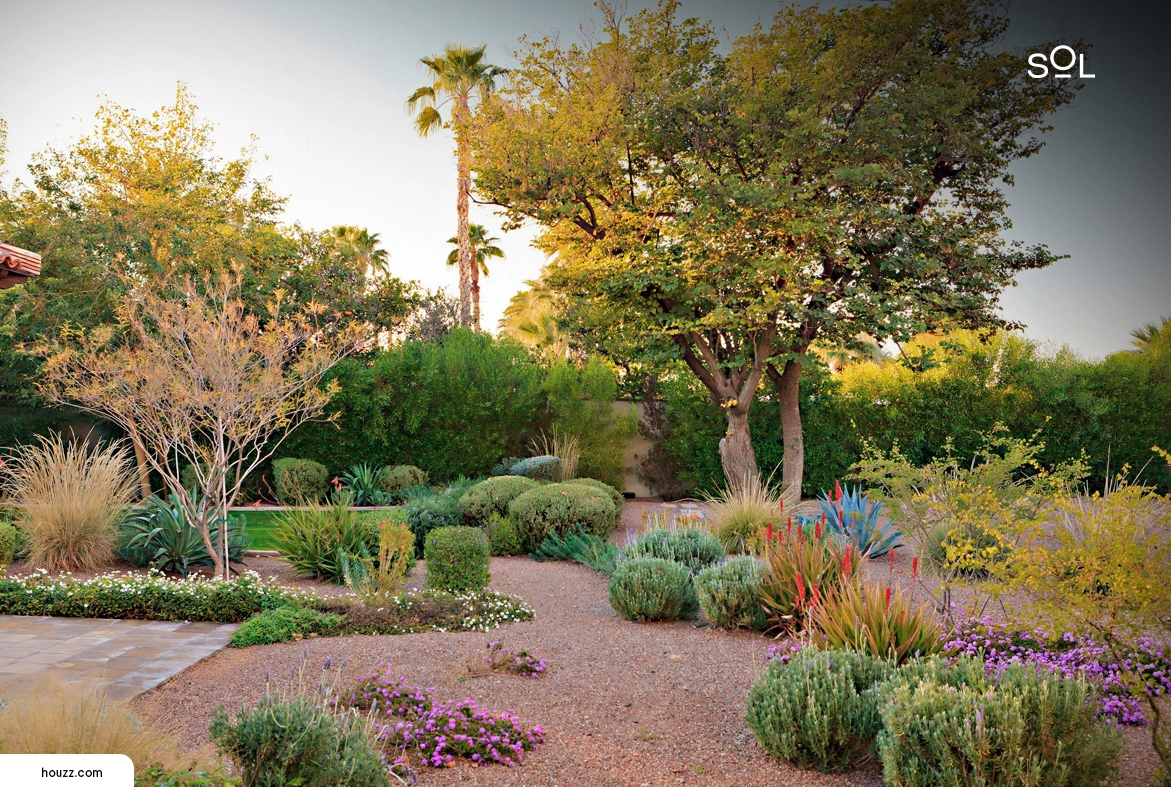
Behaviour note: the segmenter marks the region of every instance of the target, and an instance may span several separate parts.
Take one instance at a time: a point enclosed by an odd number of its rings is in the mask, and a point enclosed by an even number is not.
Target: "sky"
[[[446,133],[419,139],[412,127],[404,99],[427,79],[417,61],[450,43],[487,44],[489,61],[508,67],[519,35],[576,37],[597,13],[589,0],[434,0],[405,2],[273,0],[104,0],[100,4],[81,0],[0,1],[0,27],[13,42],[0,69],[0,115],[10,126],[5,182],[24,177],[33,155],[49,146],[62,147],[93,128],[93,114],[105,96],[144,115],[173,100],[177,81],[187,83],[204,117],[215,123],[219,155],[229,159],[255,135],[261,173],[289,200],[284,220],[319,229],[349,223],[379,233],[396,276],[456,292],[457,275],[444,264],[455,229],[455,169],[452,138]],[[1057,114],[1040,155],[1014,165],[1015,186],[1008,191],[1013,238],[1070,256],[1045,270],[1026,272],[1001,300],[1005,317],[1025,324],[1029,337],[1070,346],[1088,358],[1127,348],[1132,329],[1171,314],[1171,254],[1163,238],[1171,215],[1171,152],[1166,143],[1171,111],[1171,82],[1164,75],[1165,32],[1171,28],[1171,3],[1148,0],[1019,0],[1010,5],[1009,45],[1025,45],[1066,36],[1087,39],[1086,71],[1095,74],[1073,104]],[[472,219],[494,230],[507,257],[493,263],[482,294],[485,327],[494,326],[511,296],[539,274],[544,255],[530,246],[534,228],[503,234],[490,208],[472,206]],[[684,0],[683,13],[712,20],[729,40],[772,18],[777,4],[760,0]],[[629,0],[631,12],[647,3]]]

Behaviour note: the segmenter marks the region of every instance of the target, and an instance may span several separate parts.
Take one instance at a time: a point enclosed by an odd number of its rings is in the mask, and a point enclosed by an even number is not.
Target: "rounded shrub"
[[[397,502],[402,500],[402,492],[409,488],[427,485],[429,478],[427,473],[418,467],[411,465],[395,465],[383,467],[379,470],[376,477],[376,484],[379,490]]]
[[[892,662],[851,651],[819,651],[807,649],[798,653],[786,664],[779,660],[772,661],[750,691],[747,704],[746,722],[763,748],[770,753],[804,768],[813,768],[825,772],[850,770],[873,759],[875,740],[882,723],[875,687],[890,676],[895,668]]]
[[[311,460],[291,458],[283,458],[273,461],[273,473],[275,492],[278,502],[287,505],[293,505],[303,503],[317,503],[324,499],[328,491],[329,477],[328,469],[324,465]]]
[[[643,557],[623,561],[618,564],[609,583],[609,597],[611,605],[623,618],[636,621],[671,621],[687,619],[693,617],[697,608],[697,600],[690,573],[682,564],[658,558]]]
[[[882,729],[876,737],[886,783],[916,787],[1005,787],[1023,784],[1042,784],[1057,787],[1088,787],[1111,783],[1117,778],[1121,733],[1111,722],[1095,720],[1097,706],[1092,685],[1078,678],[1065,678],[1025,665],[1012,665],[994,682],[979,675],[957,687],[948,680],[901,680],[883,692]]]
[[[484,589],[490,578],[490,556],[487,538],[481,529],[468,527],[441,527],[429,532],[426,538],[424,557],[426,569],[425,588],[453,592],[474,591]]]
[[[518,476],[501,476],[488,479],[476,484],[466,491],[460,501],[463,513],[463,524],[474,527],[485,527],[493,514],[500,516],[507,516],[510,504],[514,499],[527,492],[540,486],[538,482],[526,477]]]
[[[604,539],[608,538],[618,523],[619,513],[608,495],[589,486],[561,484],[551,484],[528,491],[513,500],[509,507],[509,515],[517,525],[526,551],[533,551],[552,533],[565,537],[579,530]]]
[[[326,633],[338,627],[342,619],[337,615],[326,615],[314,609],[294,606],[290,605],[264,611],[243,622],[232,634],[229,640],[229,647],[239,648],[257,645],[293,641],[297,635],[302,637],[312,634]]]
[[[608,494],[611,498],[617,510],[621,512],[624,501],[624,497],[622,493],[614,487],[599,480],[591,478],[577,478],[562,482],[573,485],[583,485],[598,489]]]
[[[669,560],[686,566],[691,573],[695,574],[723,558],[726,554],[718,539],[711,534],[698,528],[691,527],[678,529],[668,528],[657,528],[646,531],[633,542],[626,547],[625,554],[628,558],[645,557],[654,557]]]
[[[0,522],[0,574],[2,576],[8,565],[14,560],[17,549],[19,537],[19,531],[14,525],[4,522]]]
[[[519,531],[515,523],[510,517],[493,514],[484,529],[488,539],[491,556],[511,556],[525,554]]]
[[[453,527],[460,526],[462,522],[462,511],[457,494],[442,494],[417,497],[408,501],[405,508],[408,525],[415,536],[416,557],[422,557],[427,536],[432,530],[442,527]]]
[[[522,460],[511,466],[508,471],[509,476],[522,476],[542,481],[554,482],[560,480],[562,469],[562,463],[560,458],[550,455],[543,455]]]
[[[765,571],[763,565],[752,556],[740,556],[703,569],[694,577],[699,606],[702,613],[712,624],[720,628],[733,628],[742,627],[763,632],[770,627],[760,596],[760,587]]]

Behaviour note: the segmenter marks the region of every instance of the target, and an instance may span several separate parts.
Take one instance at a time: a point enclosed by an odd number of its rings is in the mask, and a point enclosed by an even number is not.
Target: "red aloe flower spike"
[[[894,560],[895,554],[893,549],[888,552],[890,569],[893,571]]]
[[[885,604],[886,608],[889,609],[892,591],[890,586],[887,586],[884,592],[884,596]]]
[[[797,543],[799,547],[803,542],[803,528],[799,526],[797,529]]]
[[[773,525],[772,521],[769,521],[766,530],[766,542],[771,543],[773,540]]]
[[[852,545],[848,545],[845,551],[843,562],[842,571],[843,577],[847,580],[850,578],[852,566],[851,561],[851,555]]]
[[[789,514],[787,522],[787,527],[788,535],[791,536],[792,534],[792,518]]]
[[[919,557],[914,555],[912,562],[912,580],[917,579],[917,577],[919,566]]]
[[[816,538],[820,541],[822,537],[823,533],[823,523],[819,522],[815,527],[815,534]]]
[[[800,607],[804,609],[806,593],[802,576],[799,572],[795,575],[799,602]]]
[[[843,499],[843,495],[839,480],[835,480],[835,501],[839,501],[839,502]]]
[[[811,607],[816,607],[819,602],[819,595],[818,588],[816,584],[812,584],[812,596]]]

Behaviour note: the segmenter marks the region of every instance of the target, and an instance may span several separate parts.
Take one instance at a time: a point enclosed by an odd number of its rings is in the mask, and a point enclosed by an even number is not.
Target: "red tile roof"
[[[6,244],[0,242],[0,289],[4,289],[14,286],[29,277],[39,275],[41,268],[41,255],[30,251]]]

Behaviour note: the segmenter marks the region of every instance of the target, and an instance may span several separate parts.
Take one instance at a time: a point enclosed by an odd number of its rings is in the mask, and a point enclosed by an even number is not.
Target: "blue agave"
[[[839,501],[833,500],[828,492],[817,498],[826,523],[830,531],[843,536],[852,542],[859,555],[878,557],[885,555],[900,544],[902,533],[894,530],[893,523],[880,524],[879,518],[882,507],[881,501],[870,501],[858,486],[852,490],[847,486]]]

